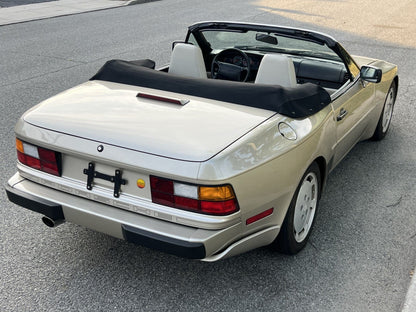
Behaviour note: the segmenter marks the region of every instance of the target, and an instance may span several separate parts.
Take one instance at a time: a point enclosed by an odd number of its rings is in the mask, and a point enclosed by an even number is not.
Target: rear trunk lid
[[[33,125],[58,132],[150,154],[186,161],[204,161],[212,157],[245,134],[275,114],[275,112],[260,109],[157,90],[102,81],[90,81],[40,103],[24,115],[24,120]],[[139,92],[168,98],[189,101],[184,105],[176,104],[158,100],[136,97]]]

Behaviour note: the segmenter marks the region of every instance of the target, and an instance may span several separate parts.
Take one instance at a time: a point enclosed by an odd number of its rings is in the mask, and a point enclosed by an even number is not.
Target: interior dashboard
[[[338,89],[350,78],[344,64],[340,62],[329,60],[307,57],[295,56],[287,54],[287,56],[292,58],[294,65],[298,84],[301,84],[309,82],[319,85],[325,88]],[[248,57],[250,69],[250,75],[247,81],[252,82],[254,81],[262,59],[265,53],[255,52],[248,52],[244,51]],[[238,53],[233,53],[231,49],[230,52],[225,54],[220,61],[238,66],[247,67],[247,60]],[[211,63],[213,58],[214,60],[215,55],[211,55]]]

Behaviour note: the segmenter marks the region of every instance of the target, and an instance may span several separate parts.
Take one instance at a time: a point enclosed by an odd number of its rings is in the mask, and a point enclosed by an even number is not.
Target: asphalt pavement
[[[363,197],[380,210],[371,217],[385,225],[393,223],[392,219],[385,223],[385,218],[390,215],[386,211],[402,208],[408,211],[409,219],[401,218],[401,223],[407,226],[400,230],[407,233],[403,236],[414,238],[414,229],[408,229],[413,223],[407,223],[414,214],[412,198],[410,193],[414,190],[414,184],[389,185],[389,179],[398,171],[406,177],[406,173],[415,173],[414,168],[409,163],[414,165],[414,128],[408,124],[409,116],[413,113],[398,106],[394,116],[391,132],[387,138],[387,145],[395,151],[385,151],[383,145],[361,143],[334,172],[330,177],[327,193],[331,193],[344,198],[348,198],[347,208],[351,208],[349,212],[342,210],[329,210],[334,197],[324,196],[321,206],[324,213],[319,216],[317,223],[339,226],[330,221],[336,218],[347,223],[335,231],[339,231],[335,238],[326,236],[323,227],[316,229],[311,238],[311,245],[303,252],[303,256],[313,261],[313,265],[336,275],[333,269],[338,261],[352,263],[358,267],[365,266],[365,270],[372,273],[367,278],[374,282],[374,287],[380,289],[385,288],[389,296],[404,298],[404,302],[400,305],[400,310],[407,312],[416,311],[416,277],[409,279],[409,286],[406,295],[394,295],[395,290],[389,283],[390,273],[394,272],[398,275],[406,274],[402,268],[396,268],[392,263],[397,263],[408,254],[415,255],[414,249],[403,251],[408,246],[415,247],[414,241],[406,242],[392,237],[390,241],[376,241],[381,247],[374,247],[374,251],[366,250],[364,256],[360,255],[361,251],[349,241],[345,241],[345,235],[356,235],[368,249],[371,245],[370,241],[366,246],[366,240],[372,238],[364,236],[366,226],[377,227],[376,222],[369,224],[361,224],[359,216],[353,214],[353,211],[367,215],[371,213],[361,211],[360,202],[353,197],[362,198],[361,189],[354,188],[351,184],[361,185],[362,181],[378,179],[378,183],[367,190],[376,194],[388,203],[381,205],[370,194]],[[212,269],[212,265],[204,264],[199,265],[193,262],[188,264],[189,271],[180,276],[174,271],[176,267],[180,267],[181,260],[168,256],[161,256],[157,253],[150,252],[146,250],[136,249],[136,254],[127,259],[123,259],[121,255],[126,253],[133,246],[126,244],[119,244],[117,240],[89,231],[80,231],[81,238],[76,243],[67,238],[76,232],[77,227],[54,229],[56,237],[67,245],[62,245],[58,242],[48,240],[47,236],[55,234],[45,235],[41,225],[27,220],[39,217],[34,214],[22,221],[29,227],[39,227],[34,230],[34,234],[44,241],[52,244],[51,248],[56,248],[58,253],[57,258],[62,259],[68,259],[60,267],[59,276],[51,276],[47,274],[50,270],[42,267],[47,258],[42,255],[42,250],[38,250],[21,254],[22,260],[27,264],[25,257],[32,253],[30,265],[39,275],[40,285],[48,285],[48,291],[69,301],[65,304],[66,310],[79,309],[81,305],[77,305],[77,299],[65,291],[79,287],[86,291],[90,287],[102,287],[106,289],[105,307],[113,306],[115,311],[119,309],[116,296],[107,292],[114,288],[117,294],[128,296],[137,296],[138,286],[134,284],[125,276],[127,282],[124,289],[120,291],[123,281],[117,278],[117,272],[114,267],[105,267],[114,262],[124,269],[135,269],[131,274],[141,275],[141,282],[149,287],[148,291],[154,295],[149,296],[141,292],[144,301],[142,306],[137,310],[157,310],[158,306],[161,310],[166,310],[165,305],[157,306],[161,302],[150,300],[166,295],[162,290],[166,287],[172,287],[175,278],[190,293],[199,298],[191,286],[198,282],[198,275],[210,272],[213,276],[217,274]],[[412,39],[407,36],[401,36],[396,33],[405,30],[403,23],[408,15],[413,16],[415,5],[410,1],[402,1],[410,4],[407,10],[403,10],[402,21],[389,19],[388,23],[382,21],[373,23],[372,28],[365,25],[361,27],[354,26],[354,19],[347,16],[343,19],[331,18],[324,19],[326,9],[313,4],[305,4],[305,1],[281,1],[277,4],[273,1],[256,1],[257,14],[243,13],[240,18],[235,19],[278,24],[282,21],[295,21],[301,19],[305,25],[314,25],[323,31],[335,33],[344,39],[348,48],[358,54],[384,58],[392,57],[398,64],[414,51],[415,47],[411,45]],[[236,258],[236,262],[245,269],[245,277],[239,276],[229,273],[229,283],[235,288],[227,288],[223,276],[217,275],[220,283],[200,281],[197,290],[201,292],[214,292],[218,298],[212,298],[212,304],[216,304],[221,308],[221,294],[214,290],[220,286],[227,298],[234,295],[238,296],[239,283],[230,281],[233,280],[252,285],[254,287],[262,288],[262,293],[244,290],[244,296],[251,300],[255,300],[254,295],[268,296],[275,293],[278,289],[283,293],[293,296],[293,300],[288,299],[290,303],[281,304],[282,310],[289,306],[295,310],[297,298],[301,303],[301,299],[297,292],[302,291],[311,296],[320,296],[320,291],[316,289],[307,289],[303,284],[292,285],[288,282],[293,275],[297,274],[294,263],[303,261],[302,255],[293,257],[283,257],[274,261],[270,260],[276,256],[267,251],[262,250],[249,253],[248,256],[241,256]],[[149,1],[97,0],[92,1],[80,0],[60,0],[41,3],[4,7],[0,8],[0,25],[9,25],[56,17],[108,9]],[[40,64],[24,63],[24,60],[20,65],[21,60],[12,60],[10,64],[0,63],[3,72],[7,72],[9,81],[1,81],[2,93],[7,95],[18,103],[22,104],[22,107],[16,107],[14,112],[2,102],[2,114],[16,115],[24,112],[23,104],[28,105],[31,101],[42,100],[44,95],[51,95],[58,90],[42,80],[35,88],[46,91],[38,98],[25,92],[18,98],[11,89],[13,85],[38,77],[46,76],[48,72],[41,72],[45,68]],[[61,86],[70,86],[80,82],[74,75],[81,66],[88,64],[87,68],[82,68],[82,73],[86,78],[98,67],[98,63],[103,61],[110,56],[100,51],[95,59],[91,60],[88,55],[80,56],[77,61],[72,60],[71,52],[79,57],[80,53],[74,46],[72,51],[61,52],[63,54],[50,56],[49,73],[58,72],[63,62],[66,71],[73,74],[68,81],[64,81],[65,77],[58,76],[57,84]],[[336,302],[346,302],[340,297],[350,295],[356,299],[358,295],[352,289],[357,282],[366,283],[366,277],[358,276],[350,276],[342,270],[338,274],[343,277],[339,280],[345,285],[346,292],[334,290],[334,298],[327,302],[313,301],[313,304],[304,310],[309,311],[317,310],[348,311],[347,304],[341,306]],[[13,305],[6,308],[7,300],[14,303],[16,308],[20,306],[16,302],[25,298],[21,297],[28,292],[21,291],[7,292],[5,285],[12,287],[12,283],[19,284],[19,277],[15,274],[11,277],[7,274],[0,278],[4,285],[0,286],[2,302],[0,306],[5,311],[13,311]],[[5,246],[6,242],[12,244],[16,237],[10,237],[10,233],[17,236],[22,229],[17,229],[16,226],[8,228],[8,235],[3,234],[10,222],[5,219],[10,216],[2,215],[1,236],[1,252],[15,250],[19,248],[31,248],[31,245],[25,245],[25,242],[20,242],[20,245],[13,248]],[[275,280],[276,285],[272,285],[270,280],[258,280],[255,275],[268,269],[259,265],[263,264],[280,265],[290,270],[280,275],[282,280]],[[414,81],[400,81],[398,104],[405,105],[414,104],[414,99],[409,95],[414,94]],[[347,244],[338,250],[341,254],[346,247],[350,251],[343,256],[352,258],[347,261],[343,258],[338,259],[329,255],[317,246],[330,246],[335,249],[334,239],[339,239],[339,244]],[[183,293],[178,293],[170,289],[165,291],[169,297],[166,304],[177,305],[179,310],[184,310],[183,302],[185,298],[175,296],[187,296]],[[370,312],[378,304],[370,299],[372,295],[371,290],[361,295],[369,300],[361,304],[352,305],[351,311],[363,311],[367,305]],[[355,1],[344,1],[338,5],[343,15],[358,14]],[[387,161],[386,167],[390,165],[383,174],[378,171],[368,171],[369,167],[373,165],[372,157],[378,157]],[[110,280],[101,280],[102,285],[87,285],[89,280],[85,276],[103,273],[104,271],[111,272],[104,275]],[[13,137],[12,126],[15,120],[8,120],[2,124],[2,134],[6,141]],[[164,277],[158,270],[157,266],[149,267],[149,262],[164,265],[171,262],[171,268],[166,269],[174,278]],[[84,254],[98,241],[102,241],[101,250],[89,257],[82,256],[77,249],[81,249]],[[383,253],[384,244],[404,247],[395,249],[399,255],[395,258],[391,255],[387,255]],[[13,70],[27,66],[32,66],[30,73],[32,78],[20,77],[18,72]],[[146,50],[155,53],[156,60],[162,62],[168,59],[168,47],[165,52]],[[309,280],[316,277],[315,273],[309,268],[305,268],[304,282],[309,285]],[[89,302],[89,305],[85,306],[83,310],[90,311],[103,309],[98,302]],[[116,56],[133,56],[134,53],[119,50],[115,44],[114,48]],[[401,74],[413,77],[414,67],[412,68],[398,68]],[[267,310],[268,305],[248,304],[245,310],[259,309],[263,307]],[[12,257],[7,256],[6,260],[2,259],[3,265],[13,269]],[[194,21],[208,19],[213,16],[205,16],[202,12],[193,16]],[[26,51],[19,51],[19,47],[26,45],[14,43],[8,52],[15,51],[22,54]],[[64,279],[64,283],[59,284],[59,288],[55,289],[48,281],[58,281],[60,277]],[[184,14],[192,12],[192,8],[185,5],[187,1],[181,1],[183,6]],[[1,150],[0,159],[10,159],[9,152]],[[320,282],[331,284],[333,276],[316,280]],[[26,310],[37,311],[45,308],[37,309],[38,300],[34,298],[33,307]],[[201,310],[205,307],[202,303],[194,302],[194,310]],[[368,40],[366,51],[361,51],[362,45],[358,40]],[[157,8],[148,10],[148,14],[159,14],[160,3]],[[374,7],[383,3],[389,5],[389,1],[371,1]],[[158,290],[153,289],[152,277],[158,282]],[[165,0],[171,7],[178,9],[180,5],[176,5],[171,1]],[[292,289],[286,290],[281,289],[279,284],[284,285],[291,285]],[[183,25],[177,20],[169,20],[176,27]],[[32,45],[36,49],[42,44],[33,39]],[[221,264],[217,267],[227,274],[226,266]],[[161,36],[161,40],[166,40],[166,45],[173,38]],[[143,256],[151,259],[145,262],[147,266],[140,262]],[[311,6],[307,14],[301,8],[307,5]],[[18,211],[9,217],[21,218]],[[93,15],[98,19],[106,19],[105,15]],[[81,298],[88,299],[88,294],[78,294]],[[29,31],[30,25],[21,28],[22,31]],[[350,181],[345,181],[342,177],[349,174]],[[34,59],[40,62],[45,62],[40,56]],[[393,158],[394,153],[401,160],[397,162]],[[343,186],[344,191],[339,193],[337,187]],[[85,263],[91,271],[83,271]],[[69,21],[65,20],[62,25],[70,25]],[[379,193],[378,187],[382,188],[386,191]],[[383,31],[386,37],[390,36],[391,41],[383,37]],[[345,34],[344,29],[349,29],[350,34]],[[392,235],[396,233],[395,228],[391,228]],[[367,176],[363,178],[359,175],[364,172]],[[377,278],[374,274],[381,274],[382,278]],[[351,32],[359,42],[352,39]],[[11,164],[1,163],[5,168]],[[8,174],[14,170],[3,170]],[[375,270],[371,265],[377,266],[382,265]],[[137,52],[136,48],[131,47],[131,51]],[[79,256],[81,260],[74,259],[75,255]],[[145,38],[150,45],[151,38]],[[77,282],[72,281],[71,278],[78,278]],[[407,189],[407,194],[399,188]],[[379,258],[374,260],[374,252]],[[412,275],[414,271],[408,271],[407,274]],[[114,43],[104,42],[108,46]],[[324,266],[321,261],[328,261]],[[239,303],[235,302],[235,306],[240,307]],[[52,49],[59,51],[55,45]],[[10,144],[6,143],[7,148],[10,149]],[[277,274],[278,268],[272,272]],[[225,263],[232,264],[228,259]],[[240,7],[239,12],[245,12]],[[321,23],[325,19],[325,26]],[[9,31],[16,31],[11,27]],[[259,257],[267,259],[261,261]],[[183,285],[189,283],[188,288]],[[41,290],[34,288],[34,292]],[[380,295],[377,300],[382,301]],[[157,24],[152,27],[161,27]],[[271,298],[262,298],[267,301]],[[220,308],[211,310],[224,310]],[[345,27],[350,22],[351,26]],[[26,210],[22,214],[27,215]],[[18,252],[14,259],[18,258]],[[99,263],[102,257],[104,261]],[[51,306],[50,311],[55,310]],[[412,260],[413,266],[416,261]],[[353,4],[349,8],[348,4]],[[82,271],[77,271],[78,267]],[[200,285],[205,285],[207,289]],[[365,258],[370,261],[362,260]],[[409,140],[404,138],[413,138]],[[383,16],[380,12],[379,16]],[[378,229],[374,232],[378,233]]]

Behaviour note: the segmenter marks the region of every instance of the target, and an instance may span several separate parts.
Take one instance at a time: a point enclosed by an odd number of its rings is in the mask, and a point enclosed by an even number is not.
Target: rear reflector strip
[[[137,97],[149,99],[164,102],[171,103],[183,106],[189,102],[189,100],[185,99],[181,99],[165,97],[152,94],[144,93],[140,93],[140,91],[137,95]]]
[[[246,225],[248,225],[266,217],[272,214],[274,210],[274,208],[270,208],[270,209],[264,211],[259,214],[256,215],[247,219],[246,221]]]

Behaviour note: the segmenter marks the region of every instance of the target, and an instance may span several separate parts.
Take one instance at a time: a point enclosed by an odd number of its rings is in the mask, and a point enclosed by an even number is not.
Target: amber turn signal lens
[[[19,152],[24,153],[23,142],[20,140],[16,138],[16,147]]]
[[[234,192],[233,191],[230,185],[226,185],[224,186],[208,187],[200,186],[199,189],[199,198],[200,200],[211,201],[224,201],[229,200],[235,198]]]

